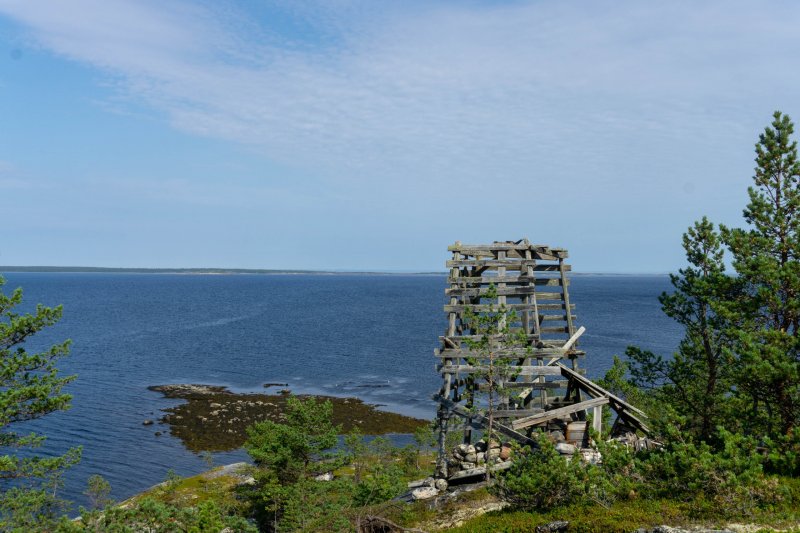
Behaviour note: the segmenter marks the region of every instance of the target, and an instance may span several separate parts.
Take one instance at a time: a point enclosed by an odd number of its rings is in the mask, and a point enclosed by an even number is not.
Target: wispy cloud
[[[738,127],[728,108],[743,107],[764,90],[762,80],[770,79],[771,90],[781,96],[800,82],[798,69],[785,70],[800,39],[797,33],[798,8],[791,3],[763,5],[729,2],[646,4],[636,2],[465,4],[430,3],[384,4],[353,2],[276,5],[270,14],[321,30],[289,36],[271,20],[251,20],[230,5],[120,0],[75,0],[68,3],[40,0],[7,0],[0,2],[0,11],[26,25],[37,42],[57,53],[101,68],[116,79],[120,91],[165,113],[173,125],[188,132],[246,143],[277,159],[358,172],[384,167],[423,175],[423,179],[455,170],[472,178],[492,173],[522,180],[532,166],[580,172],[584,164],[564,157],[578,147],[582,161],[607,164],[619,155],[607,140],[641,134],[659,140]]]
[[[694,217],[720,206],[738,216],[741,198],[731,199],[730,176],[747,179],[752,141],[775,107],[796,114],[800,109],[795,51],[800,47],[800,5],[792,2],[683,1],[663,3],[627,1],[574,2],[286,1],[248,3],[176,0],[0,0],[0,13],[18,22],[36,46],[102,71],[113,90],[113,108],[124,111],[125,102],[152,108],[175,128],[196,135],[241,143],[281,163],[312,170],[364,204],[382,201],[399,214],[398,201],[457,211],[465,202],[502,203],[512,198],[567,202],[579,216],[564,221],[557,237],[582,233],[589,225],[613,246],[638,241],[660,247],[667,233],[644,237],[634,220],[666,220],[670,210]],[[307,191],[234,189],[228,196],[178,178],[160,183],[111,185],[204,205],[263,198],[299,200]],[[496,200],[485,196],[485,183],[501,183]],[[456,221],[438,223],[442,234],[453,235]],[[494,238],[508,223],[483,228]],[[439,213],[414,222],[430,227]],[[491,207],[493,216],[504,216],[505,210]]]

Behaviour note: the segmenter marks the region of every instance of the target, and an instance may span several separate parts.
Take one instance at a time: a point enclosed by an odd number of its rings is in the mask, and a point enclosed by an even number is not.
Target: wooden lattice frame
[[[586,412],[593,409],[595,430],[599,431],[601,405],[610,404],[625,421],[639,429],[648,429],[631,412],[643,413],[583,377],[577,362],[585,353],[577,348],[577,339],[585,329],[576,329],[575,305],[570,302],[568,252],[564,249],[532,244],[525,240],[497,242],[486,245],[467,245],[457,242],[448,248],[453,258],[446,263],[449,270],[447,294],[450,302],[444,308],[448,318],[448,328],[435,355],[441,360],[437,367],[442,376],[442,387],[434,399],[439,402],[439,456],[437,475],[447,477],[445,441],[449,420],[453,414],[465,419],[464,443],[472,442],[472,428],[485,428],[489,412],[472,408],[488,386],[478,378],[486,364],[484,353],[478,353],[469,346],[468,339],[475,339],[477,332],[468,317],[469,312],[484,313],[502,308],[517,315],[516,321],[507,325],[523,340],[493,351],[493,357],[502,358],[513,370],[508,378],[493,382],[493,387],[512,389],[509,401],[492,409],[493,427],[498,433],[525,444],[533,444],[529,434],[535,429],[545,427],[552,419],[568,417],[577,420],[586,420]],[[487,293],[494,293],[494,298],[487,299]]]

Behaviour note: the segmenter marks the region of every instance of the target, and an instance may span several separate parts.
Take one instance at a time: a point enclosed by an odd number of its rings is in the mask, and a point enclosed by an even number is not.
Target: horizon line
[[[367,269],[363,270],[353,269],[308,269],[286,268],[248,268],[226,267],[113,267],[83,266],[9,265],[4,266],[0,265],[0,273],[148,273],[227,274],[343,274],[407,275],[447,275],[447,269],[439,271],[391,270]],[[580,272],[572,271],[570,275],[614,275],[625,276],[648,275],[668,275],[670,272],[627,272],[605,271],[590,271]]]

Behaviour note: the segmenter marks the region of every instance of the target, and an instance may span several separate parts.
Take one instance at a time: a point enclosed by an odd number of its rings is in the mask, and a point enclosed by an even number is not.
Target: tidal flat
[[[288,394],[234,393],[221,386],[193,384],[150,385],[149,390],[160,392],[167,398],[182,399],[185,403],[161,410],[166,413],[159,421],[169,426],[171,434],[180,439],[186,448],[193,452],[217,452],[234,450],[242,447],[247,437],[246,428],[253,423],[265,420],[279,422],[283,421]],[[312,396],[321,401],[330,401],[333,407],[333,423],[342,426],[342,432],[346,433],[356,428],[364,435],[379,435],[395,433],[413,433],[416,429],[430,422],[396,413],[379,410],[377,405],[368,404],[357,398],[346,398],[327,396]],[[298,395],[299,399],[312,397],[308,395]]]

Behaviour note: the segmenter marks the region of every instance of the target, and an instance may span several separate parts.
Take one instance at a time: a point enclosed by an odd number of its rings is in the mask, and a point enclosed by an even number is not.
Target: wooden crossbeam
[[[561,371],[554,366],[533,366],[523,367],[525,366],[513,367],[505,367],[505,369],[495,368],[495,372],[498,376],[502,373],[506,373],[510,375],[523,375],[548,376],[561,375]],[[442,364],[438,369],[441,374],[467,374],[478,373],[487,374],[489,371],[489,367],[485,366],[459,365],[454,365]]]
[[[578,350],[573,350],[568,353],[558,348],[538,348],[530,347],[529,351],[527,347],[521,347],[519,348],[505,348],[497,350],[493,353],[493,357],[497,359],[550,358],[556,357],[579,356],[585,355],[585,352]],[[441,358],[487,358],[485,353],[478,351],[472,351],[467,348],[444,348],[435,350],[434,355]]]
[[[537,293],[537,298],[545,300],[560,300],[563,294],[559,292],[544,293],[536,292],[536,286],[530,285],[525,286],[497,287],[493,289],[497,296],[522,296]],[[485,296],[489,293],[491,289],[487,287],[458,287],[445,290],[446,295],[451,296],[469,297],[472,298],[480,296]],[[560,286],[560,282],[551,284],[540,284],[548,286]],[[500,306],[498,303],[498,310]]]
[[[582,411],[609,403],[609,399],[605,397],[591,399],[586,401],[563,407],[546,411],[542,413],[523,418],[513,421],[511,425],[513,429],[521,429],[546,422],[550,420]]]
[[[446,268],[494,268],[502,266],[506,267],[510,270],[519,270],[528,266],[533,266],[535,270],[537,266],[535,259],[527,260],[505,259],[506,260],[490,259],[453,259],[446,262]],[[553,269],[542,269],[539,271],[552,271],[557,272],[560,270],[556,264]],[[565,270],[570,270],[569,265],[565,265]],[[555,260],[558,258],[554,258],[550,260]],[[546,265],[537,265],[541,267]]]
[[[445,313],[464,313],[467,309],[471,309],[475,313],[483,312],[497,312],[498,306],[495,304],[476,304],[452,303],[444,306]],[[507,310],[524,311],[533,311],[538,308],[539,311],[546,310],[558,310],[567,309],[564,303],[539,303],[538,305],[531,303],[508,303],[504,306]],[[572,304],[568,307],[573,310],[576,306]]]
[[[450,400],[434,394],[433,399],[438,402],[451,412],[463,418],[474,421],[480,424],[484,427],[488,427],[488,419],[482,415],[475,413],[470,413]],[[493,420],[493,429],[498,432],[525,445],[534,445],[537,443],[525,435],[516,431],[515,430]]]
[[[479,284],[483,284],[498,283],[502,282],[506,283],[535,284],[538,286],[561,286],[560,279],[555,277],[545,278],[544,277],[536,278],[522,273],[519,275],[503,275],[463,276],[448,278],[448,283],[466,286],[475,286]]]

